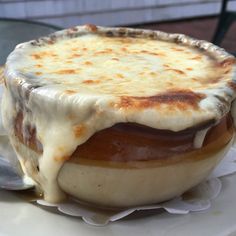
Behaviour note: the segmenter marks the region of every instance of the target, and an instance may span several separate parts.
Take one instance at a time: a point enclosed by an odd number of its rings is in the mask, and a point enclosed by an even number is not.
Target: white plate
[[[96,227],[88,225],[79,218],[70,217],[49,212],[18,198],[14,193],[4,191],[0,191],[0,236],[24,236],[28,235],[39,236],[63,236],[68,235],[72,236],[76,235],[89,236],[107,236],[105,235],[114,236],[122,235],[137,236],[151,236],[155,235],[162,236],[189,236],[236,236],[236,190],[235,186],[236,180],[236,175],[233,175],[222,178],[223,189],[219,196],[212,202],[212,206],[208,211],[191,213],[186,215],[171,215],[165,212],[157,214],[152,213],[146,214],[140,213],[102,227]]]

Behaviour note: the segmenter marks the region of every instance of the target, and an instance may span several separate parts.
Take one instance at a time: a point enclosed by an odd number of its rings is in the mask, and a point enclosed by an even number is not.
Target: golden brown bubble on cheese
[[[185,89],[187,90],[168,90],[164,93],[161,93],[153,96],[141,97],[133,97],[125,96],[121,97],[120,102],[121,103],[115,104],[115,105],[122,108],[131,109],[138,109],[142,108],[144,109],[150,107],[156,106],[156,108],[163,104],[172,105],[173,109],[175,109],[179,108],[185,110],[183,109],[187,109],[190,107],[194,109],[199,109],[198,104],[201,99],[205,98],[205,95],[203,94],[194,93],[193,91],[189,90]]]

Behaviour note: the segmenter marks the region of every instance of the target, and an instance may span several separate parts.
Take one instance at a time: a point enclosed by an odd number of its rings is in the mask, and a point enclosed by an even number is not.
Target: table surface
[[[13,192],[0,191],[0,236],[23,236],[32,234],[35,236],[49,236],[54,235],[61,236],[68,235],[72,236],[76,235],[91,236],[118,236],[122,235],[137,236],[141,236],[145,235],[150,236],[181,236],[185,235],[198,236],[236,236],[236,210],[235,206],[236,192],[235,184],[236,180],[236,174],[222,178],[223,189],[219,196],[212,202],[212,207],[208,210],[201,212],[197,212],[184,215],[172,215],[165,212],[159,213],[150,212],[149,214],[137,214],[112,223],[106,226],[98,227],[88,225],[79,218],[71,217],[64,215],[59,215],[55,213],[49,212],[33,204],[29,203],[18,197]]]
[[[14,48],[17,44],[37,38],[51,33],[54,32],[60,28],[58,28],[53,26],[24,21],[10,20],[4,20],[0,19],[0,65],[5,63],[6,59],[8,55]]]

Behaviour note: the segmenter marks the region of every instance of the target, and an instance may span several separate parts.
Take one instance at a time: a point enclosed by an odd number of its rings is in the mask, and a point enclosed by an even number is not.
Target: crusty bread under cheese
[[[105,28],[88,25],[64,30],[43,38],[18,45],[7,59],[5,75],[6,85],[3,101],[3,119],[5,127],[11,136],[14,136],[14,120],[21,111],[23,115],[23,124],[22,131],[26,144],[29,136],[28,127],[32,127],[38,141],[42,144],[43,152],[38,161],[39,173],[35,174],[35,178],[45,192],[45,198],[50,201],[56,201],[61,199],[63,195],[56,183],[59,170],[63,164],[78,146],[84,142],[96,132],[121,122],[133,122],[159,129],[178,131],[209,122],[218,122],[230,109],[230,105],[235,96],[235,80],[234,76],[235,64],[234,58],[218,47],[206,42],[193,39],[183,35],[162,33],[158,31],[138,30],[122,28]],[[21,162],[25,167],[26,173],[35,169],[34,162],[20,155]]]

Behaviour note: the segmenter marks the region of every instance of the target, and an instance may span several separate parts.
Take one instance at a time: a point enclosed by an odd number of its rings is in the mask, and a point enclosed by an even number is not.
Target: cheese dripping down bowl
[[[34,180],[48,202],[60,202],[71,196],[83,202],[102,207],[128,207],[161,202],[180,195],[206,178],[224,156],[232,144],[235,132],[233,106],[236,93],[235,58],[220,48],[208,42],[194,39],[181,34],[170,34],[158,31],[123,28],[108,28],[91,25],[86,25],[63,30],[42,38],[18,45],[7,59],[4,77],[5,83],[2,106],[3,123],[25,174]]]

